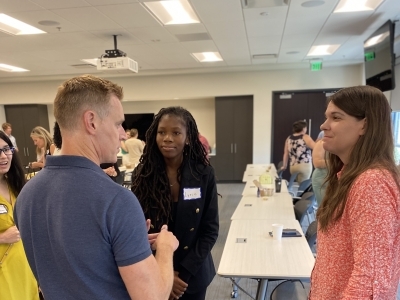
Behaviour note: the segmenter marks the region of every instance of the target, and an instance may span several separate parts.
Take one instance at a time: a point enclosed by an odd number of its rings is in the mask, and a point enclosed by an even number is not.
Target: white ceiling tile
[[[105,15],[109,18],[123,27],[130,28],[153,26],[161,26],[139,3],[133,3],[131,4],[123,4],[115,5],[97,6],[96,8]]]
[[[18,12],[25,11],[38,10],[42,9],[41,7],[33,3],[32,1],[28,0],[0,0],[0,11],[7,14],[13,17],[13,13]]]
[[[94,6],[108,5],[113,4],[120,4],[133,3],[137,3],[140,1],[136,0],[86,0],[86,2],[87,2]]]
[[[104,40],[109,46],[108,50],[109,49],[113,49],[114,47],[114,35],[117,35],[117,45],[118,49],[122,48],[120,46],[135,44],[143,44],[143,42],[134,35],[127,30],[123,29],[118,29],[116,30],[109,30],[91,31],[89,32],[100,39]]]
[[[49,10],[37,10],[33,11],[20,12],[13,14],[13,17],[30,25],[38,28],[48,33],[61,32],[59,31],[66,32],[81,31],[80,27],[70,22]],[[49,26],[44,26],[39,24],[39,21],[54,21],[59,23],[59,25]]]
[[[189,51],[181,44],[183,43],[179,43],[175,42],[177,43],[153,43],[149,44],[149,47],[158,52],[168,55],[185,55],[189,54]]]
[[[257,8],[245,9],[243,10],[244,18],[245,22],[252,21],[269,21],[273,20],[278,21],[285,20],[288,12],[288,7],[286,6],[276,6],[274,7],[267,7]]]
[[[222,18],[225,21],[232,21],[243,20],[243,14],[241,5],[240,1],[224,0],[191,0],[192,5],[202,22],[202,23],[215,22],[221,21]]]
[[[178,39],[173,35],[168,32],[164,27],[159,26],[155,26],[153,27],[131,28],[126,29],[136,37],[145,43],[151,43],[158,42],[165,43],[178,42]]]
[[[248,37],[260,37],[272,35],[281,35],[283,32],[285,25],[284,20],[280,21],[274,21],[268,20],[270,21],[250,21],[246,22],[246,26],[247,32]]]
[[[243,21],[228,21],[226,22],[209,22],[206,27],[212,38],[217,40],[220,39],[241,39],[245,37],[246,37],[246,30]]]
[[[316,39],[316,35],[314,34],[300,34],[296,35],[285,35],[282,40],[282,44],[281,45],[283,49],[287,48],[306,47],[311,47]]]
[[[213,41],[194,41],[192,42],[183,42],[182,44],[190,53],[205,52],[215,52],[219,50],[217,48]]]
[[[44,8],[47,9],[70,8],[75,8],[89,6],[91,5],[86,1],[84,0],[72,0],[64,1],[44,0],[31,0],[31,1],[39,6]]]
[[[270,59],[252,59],[252,64],[256,65],[261,64],[273,64],[277,63],[277,59],[276,58]]]
[[[226,62],[228,66],[237,66],[250,65],[251,63],[251,59],[249,58],[244,58],[242,59],[227,59]]]
[[[59,9],[51,10],[56,14],[85,30],[93,30],[114,29],[118,29],[122,27],[113,21],[94,7],[83,7],[81,8],[77,8]]]
[[[247,44],[247,40],[242,40],[238,39],[240,40],[233,40],[235,41],[229,40],[220,40],[216,41],[216,45],[219,50],[220,54],[229,53],[245,55],[249,55],[249,48]]]
[[[281,36],[268,36],[270,37],[256,38],[249,38],[250,52],[253,54],[255,54],[278,53],[280,48]]]
[[[179,34],[185,34],[202,33],[207,32],[207,30],[204,25],[204,24],[199,23],[195,23],[193,24],[187,24],[172,26],[165,26],[165,29],[170,33],[174,35]]]

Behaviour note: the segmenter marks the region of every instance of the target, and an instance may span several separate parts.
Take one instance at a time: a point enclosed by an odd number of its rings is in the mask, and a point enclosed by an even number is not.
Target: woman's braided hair
[[[186,128],[187,140],[188,144],[184,145],[184,150],[183,161],[178,170],[178,181],[180,184],[183,167],[191,160],[201,165],[210,165],[206,151],[198,138],[199,134],[196,123],[190,112],[181,107],[176,106],[172,107],[162,108],[154,118],[152,123],[146,133],[146,144],[138,166],[136,168],[132,177],[132,191],[138,199],[145,214],[150,217],[155,230],[160,230],[163,224],[167,224],[171,217],[172,198],[171,197],[170,184],[167,175],[165,162],[156,142],[158,127],[161,118],[166,115],[173,116],[181,119]],[[192,175],[196,177],[191,167],[188,163]],[[155,215],[151,215],[152,209],[156,212]]]

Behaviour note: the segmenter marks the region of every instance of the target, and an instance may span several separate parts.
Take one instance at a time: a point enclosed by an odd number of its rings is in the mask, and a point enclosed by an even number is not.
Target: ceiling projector
[[[126,56],[126,53],[118,49],[117,48],[117,37],[118,36],[114,35],[114,45],[115,49],[105,51],[106,53],[102,55],[97,61],[97,70],[104,71],[130,71],[138,74],[138,63],[132,59]]]
[[[126,70],[131,71],[135,73],[138,73],[138,63],[132,59],[128,57],[100,57],[97,61],[97,70],[107,71],[111,71],[113,70],[117,71],[121,70]]]

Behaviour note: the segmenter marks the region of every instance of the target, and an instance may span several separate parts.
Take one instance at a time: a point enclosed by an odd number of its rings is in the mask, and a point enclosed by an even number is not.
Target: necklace
[[[178,182],[176,181],[172,184],[170,184],[170,187],[172,187]]]

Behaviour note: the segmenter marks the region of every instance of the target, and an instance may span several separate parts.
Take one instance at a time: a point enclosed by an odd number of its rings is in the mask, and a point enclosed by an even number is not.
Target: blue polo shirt
[[[119,266],[127,266],[138,262],[151,255],[144,216],[140,205],[132,192],[112,181],[100,167],[85,157],[71,156],[47,156],[46,167],[27,183],[18,197],[14,213],[16,224],[20,231],[28,260],[34,274],[40,285],[46,300],[93,299],[130,299],[118,269]]]

